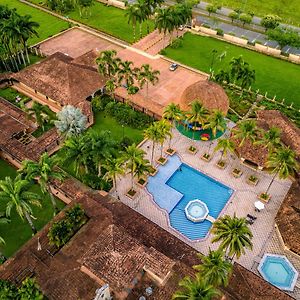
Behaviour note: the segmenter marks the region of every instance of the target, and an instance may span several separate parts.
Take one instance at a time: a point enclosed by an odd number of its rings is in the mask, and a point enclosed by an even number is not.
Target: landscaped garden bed
[[[74,206],[66,211],[64,218],[57,222],[53,223],[49,230],[48,235],[50,245],[54,245],[58,250],[65,245],[79,230],[88,220],[88,218],[85,214],[83,208],[79,204],[75,204]]]
[[[242,170],[238,168],[234,168],[232,171],[232,175],[236,178],[242,177],[240,176],[243,174]]]
[[[31,100],[32,99],[27,96],[22,94],[16,90],[10,87],[5,87],[7,88],[0,89],[0,97],[1,97],[10,102],[16,106],[20,108],[21,107],[21,103],[25,104]]]
[[[151,176],[155,176],[157,174],[158,170],[152,166],[150,166],[149,175]]]
[[[247,183],[251,185],[255,186],[257,185],[259,181],[258,177],[254,175],[250,175],[247,179]]]
[[[142,188],[144,188],[146,186],[147,182],[148,181],[144,178],[139,178],[137,182],[138,185]]]

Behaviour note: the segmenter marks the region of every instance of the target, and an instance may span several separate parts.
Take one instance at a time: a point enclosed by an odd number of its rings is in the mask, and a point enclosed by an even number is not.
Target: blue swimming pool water
[[[147,187],[157,204],[162,208],[166,209],[169,215],[171,226],[180,232],[188,238],[192,240],[205,238],[212,225],[210,221],[206,220],[200,223],[195,223],[187,219],[185,213],[185,208],[189,201],[196,199],[203,201],[207,206],[209,210],[209,215],[217,219],[220,213],[233,193],[233,190],[215,180],[185,164],[181,164],[179,157],[175,155],[169,158],[168,163],[164,166],[160,167],[157,175],[150,179]],[[162,175],[158,175],[162,171]]]

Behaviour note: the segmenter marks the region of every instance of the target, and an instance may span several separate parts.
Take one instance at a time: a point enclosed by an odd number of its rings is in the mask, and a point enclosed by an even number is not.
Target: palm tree
[[[64,165],[69,165],[73,166],[73,169],[77,177],[79,174],[81,169],[83,168],[85,169],[85,173],[88,173],[88,165],[91,155],[91,143],[88,137],[86,136],[80,136],[76,137],[72,137],[66,140],[60,152],[61,152],[61,161],[62,161]]]
[[[58,211],[58,210],[55,198],[51,190],[51,186],[50,185],[52,180],[56,180],[63,181],[64,175],[60,169],[58,169],[58,158],[55,156],[50,157],[48,153],[46,152],[40,156],[39,162],[35,162],[30,160],[24,160],[21,167],[19,171],[22,175],[25,175],[25,179],[30,181],[36,178],[39,184],[44,195],[49,194],[50,198],[54,211],[54,216]]]
[[[157,123],[159,128],[160,133],[160,137],[159,140],[161,144],[161,153],[160,157],[162,157],[163,145],[163,144],[167,137],[169,137],[171,142],[172,135],[171,130],[172,126],[171,125],[167,120],[163,119]],[[169,145],[170,147],[170,144]]]
[[[125,149],[124,158],[123,158],[126,163],[125,162],[126,169],[128,169],[130,170],[131,178],[131,189],[133,189],[135,172],[140,164],[143,164],[144,160],[144,156],[145,154],[144,150],[143,150],[139,148],[134,144],[132,144]]]
[[[242,71],[238,79],[240,79],[241,83],[240,82],[241,88],[243,88],[244,89],[249,87],[254,83],[256,78],[255,74],[255,70],[251,70],[248,66],[245,66]]]
[[[214,222],[211,232],[216,236],[212,239],[212,243],[217,242],[221,242],[220,247],[219,245],[219,250],[224,250],[226,255],[232,256],[232,260],[235,255],[239,258],[242,254],[246,253],[244,248],[252,249],[252,244],[251,239],[253,236],[246,222],[246,218],[239,218],[234,214],[233,218],[228,215],[226,215],[220,218]]]
[[[99,56],[96,60],[96,62],[98,66],[98,72],[102,75],[106,77],[110,78],[116,74],[118,70],[118,66],[120,62],[120,58],[116,57],[117,53],[115,50],[105,50],[107,51],[102,51]]]
[[[142,161],[138,163],[134,174],[134,177],[137,177],[138,180],[142,178],[146,175],[148,175],[151,171],[151,165],[150,165],[148,160],[147,159],[143,159]]]
[[[149,83],[150,83],[154,86],[158,81],[159,80],[158,75],[161,73],[157,70],[152,70],[151,66],[148,64],[143,64],[141,67],[141,69],[139,75],[139,81],[141,89],[146,83],[146,96],[148,99],[148,93]]]
[[[109,94],[112,98],[113,96],[113,95],[115,91],[115,90],[118,86],[115,78],[113,78],[111,79],[107,81],[106,80],[105,87],[105,92]]]
[[[239,125],[232,130],[233,136],[235,139],[239,139],[240,141],[239,147],[241,147],[244,143],[246,139],[250,140],[252,143],[255,142],[257,135],[257,128],[256,123],[254,120],[250,120],[248,121],[244,121],[240,123],[239,124]]]
[[[142,23],[148,19],[151,14],[151,8],[145,0],[138,0],[136,4],[138,11],[138,16],[137,20],[139,24],[140,30],[140,39],[142,36]]]
[[[0,180],[0,201],[6,201],[6,214],[9,218],[13,207],[22,220],[25,218],[30,226],[34,235],[37,231],[32,220],[32,215],[33,213],[31,205],[35,205],[36,206],[41,207],[41,202],[40,204],[41,196],[33,192],[27,191],[32,184],[27,180],[22,180],[20,176],[18,176],[13,180],[9,177],[5,177],[5,180]]]
[[[192,103],[192,107],[190,112],[188,112],[188,116],[187,120],[194,126],[198,125],[196,124],[201,124],[202,128],[207,120],[208,114],[209,113],[207,109],[197,100],[194,100]],[[195,132],[194,128],[192,128],[193,132],[193,139],[195,139],[194,136]]]
[[[122,175],[124,172],[124,170],[121,164],[121,163],[120,159],[114,158],[107,158],[105,164],[103,164],[103,166],[106,170],[106,172],[104,176],[103,175],[103,179],[108,180],[112,180],[115,188],[116,195],[118,194],[117,187],[117,177],[118,175]]]
[[[216,137],[218,131],[224,132],[225,131],[227,126],[224,113],[218,110],[214,110],[212,114],[208,117],[207,122],[208,123],[204,125],[203,128],[206,129],[208,128],[212,130],[212,133],[213,137]]]
[[[296,155],[295,152],[288,147],[283,147],[276,150],[269,155],[267,163],[267,167],[270,169],[272,174],[274,174],[270,183],[264,195],[268,195],[269,190],[271,186],[277,175],[278,175],[280,179],[285,179],[289,177],[290,176],[294,176],[295,172],[299,170],[299,164],[296,159]]]
[[[275,148],[276,148],[282,145],[281,140],[281,131],[279,128],[275,127],[271,127],[268,131],[263,131],[262,136],[260,139],[253,144],[257,144],[264,145],[264,148],[268,148],[269,152],[273,152]]]
[[[140,19],[140,13],[139,6],[136,4],[134,4],[132,5],[127,6],[125,11],[125,15],[128,19],[128,24],[130,24],[131,23],[133,27],[133,38],[135,43],[136,37],[136,24]]]
[[[45,128],[45,126],[48,122],[49,123],[54,120],[55,117],[54,117],[53,113],[48,106],[44,105],[41,104],[35,101],[34,100],[32,107],[27,109],[27,111],[29,118],[34,118],[39,127],[41,127],[44,132]]]
[[[190,277],[186,277],[179,282],[179,286],[181,287],[181,290],[177,291],[172,297],[173,300],[179,299],[196,300],[210,300],[220,295],[220,292],[215,288],[211,285],[207,283],[204,279],[201,278],[200,274],[196,274],[195,279],[191,279]]]
[[[118,83],[121,84],[124,82],[126,86],[127,89],[131,86],[133,85],[135,77],[136,77],[135,69],[132,68],[133,62],[129,61],[125,60],[127,61],[121,61],[119,65],[119,68],[117,73],[118,79]]]
[[[200,272],[200,276],[205,279],[207,283],[213,285],[214,287],[223,286],[227,286],[228,284],[229,278],[232,272],[232,264],[228,261],[224,259],[224,252],[221,250],[212,251],[209,248],[209,254],[206,256],[201,254],[197,254],[201,260],[201,264],[193,266],[193,268]]]
[[[36,22],[31,20],[32,17],[29,15],[25,15],[23,16],[19,16],[17,23],[19,31],[19,37],[25,51],[27,59],[27,62],[30,63],[30,61],[28,51],[28,46],[27,44],[28,40],[34,36],[38,36],[38,32],[36,30],[40,25]]]
[[[155,24],[155,28],[158,29],[159,33],[163,32],[164,38],[164,42],[165,40],[166,34],[167,32],[171,32],[174,28],[174,26],[172,12],[170,9],[171,8],[163,8],[165,9],[160,8],[156,10]]]
[[[242,56],[237,57],[239,58],[232,58],[232,59],[229,64],[230,64],[231,68],[230,73],[231,73],[231,77],[234,78],[238,77],[241,73],[245,65],[247,65],[249,64],[245,63]]]
[[[95,163],[96,166],[98,170],[98,175],[100,178],[101,174],[101,165],[103,161],[112,156],[115,144],[113,140],[111,139],[110,135],[110,131],[101,131],[100,133],[96,132],[91,132],[93,133],[88,134],[88,137],[91,142],[91,150],[90,155]]]
[[[161,135],[160,128],[158,122],[155,122],[144,131],[144,138],[152,140],[152,144],[151,161],[150,160],[152,166],[153,163],[154,153],[155,148],[155,144],[160,141]]]
[[[219,139],[217,145],[214,150],[215,152],[222,149],[221,154],[222,152],[220,160],[222,161],[224,155],[226,157],[228,152],[234,153],[235,147],[235,145],[233,141],[227,138],[221,138],[223,139]]]

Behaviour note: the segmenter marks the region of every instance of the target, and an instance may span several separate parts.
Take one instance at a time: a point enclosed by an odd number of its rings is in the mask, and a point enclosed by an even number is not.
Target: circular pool
[[[297,270],[294,267],[286,257],[281,255],[269,254],[265,254],[260,263],[258,267],[258,270],[265,280],[283,290],[293,291],[295,285],[297,280],[298,274]]]
[[[198,199],[196,199],[191,201],[190,201],[185,208],[185,212],[187,219],[188,219],[193,222],[203,222],[206,218],[209,212],[207,205],[205,203]]]

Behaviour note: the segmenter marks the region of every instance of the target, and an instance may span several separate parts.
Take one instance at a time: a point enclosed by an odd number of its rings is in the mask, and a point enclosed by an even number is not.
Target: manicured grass
[[[128,24],[128,20],[125,14],[125,10],[117,8],[112,6],[108,6],[100,2],[94,1],[94,5],[90,10],[92,15],[87,18],[85,17],[80,17],[79,8],[65,14],[70,18],[80,22],[111,35],[126,41],[130,43],[134,43],[133,34],[133,28],[131,24]],[[147,34],[147,24],[148,23],[150,31],[152,31],[154,27],[153,21],[148,21],[143,24],[142,29],[142,34],[143,36]],[[37,0],[30,0],[30,2],[41,5],[45,3],[45,1]],[[139,25],[137,23],[136,30],[136,38],[139,39],[140,32]]]
[[[20,101],[24,101],[24,103],[25,103],[31,100],[30,98],[20,93],[14,89],[9,87],[2,89],[0,89],[0,97],[1,97],[5,99],[13,104],[18,107],[20,107]],[[16,97],[18,96],[22,99],[18,102],[16,101]]]
[[[45,39],[58,33],[63,30],[67,29],[69,26],[68,22],[66,22],[55,17],[38,9],[29,6],[16,0],[1,0],[0,3],[2,5],[6,5],[10,8],[16,8],[18,13],[21,15],[31,15],[33,20],[39,23],[41,25],[38,29],[39,37],[34,37],[29,40],[29,44],[32,45]]]
[[[111,133],[111,137],[116,140],[119,141],[123,138],[123,127],[112,117],[108,115],[107,115],[103,112],[97,112],[95,113],[94,114],[94,125],[88,130],[92,131],[96,131],[99,132],[105,130],[109,130]],[[143,130],[139,129],[136,129],[128,126],[124,126],[124,136],[129,137],[133,142],[137,144],[141,142],[143,139]]]
[[[217,56],[226,51],[226,57],[221,61],[216,57],[214,67],[215,73],[219,70],[228,68],[230,60],[235,57],[243,56],[244,60],[250,64],[251,68],[255,69],[256,73],[256,81],[253,88],[258,89],[263,94],[267,91],[270,98],[276,95],[276,99],[285,99],[287,104],[293,103],[300,108],[300,66],[253,51],[240,47],[209,37],[205,37],[189,33],[187,33],[183,38],[182,46],[176,49],[169,47],[164,51],[168,57],[205,72],[209,72],[212,59],[212,50],[215,49],[218,51]]]
[[[32,234],[31,229],[26,220],[23,221],[17,214],[14,209],[12,209],[11,216],[11,222],[8,224],[0,224],[0,236],[4,238],[5,242],[5,245],[0,245],[0,251],[7,257],[11,256],[27,241],[31,238]],[[38,219],[33,221],[38,231],[53,218],[53,211],[50,199],[48,195],[46,197],[42,196],[42,208],[34,207],[33,205],[33,216]],[[17,173],[16,169],[5,161],[0,158],[0,180],[4,179],[6,176],[15,177]],[[38,193],[42,195],[40,188],[36,183],[35,185],[30,188],[30,191]],[[0,212],[5,212],[6,203],[2,202],[0,204]],[[66,205],[62,202],[57,199],[57,206],[61,209]]]
[[[234,9],[242,9],[247,12],[252,12],[258,16],[263,16],[266,14],[274,14],[278,15],[282,18],[283,22],[293,24],[299,26],[300,22],[300,17],[299,0],[291,0],[287,1],[281,0],[269,0],[265,1],[255,0],[247,0],[245,7],[244,5],[245,1],[235,0],[220,0],[222,1],[217,1],[217,5]],[[216,0],[208,0],[207,2],[215,3],[216,5]]]

